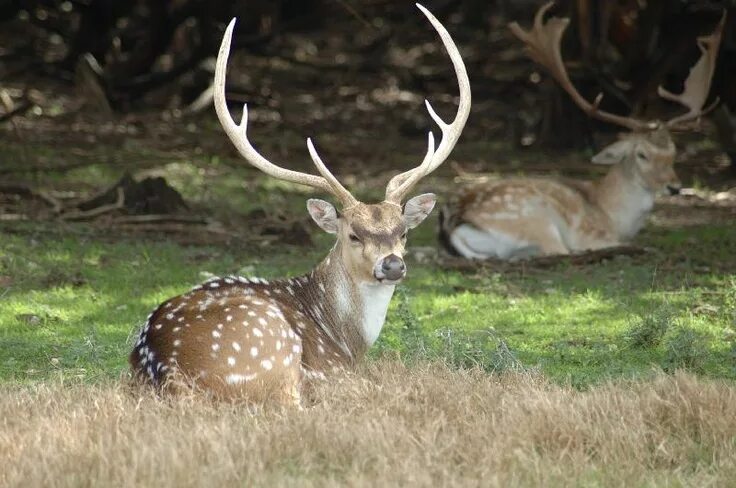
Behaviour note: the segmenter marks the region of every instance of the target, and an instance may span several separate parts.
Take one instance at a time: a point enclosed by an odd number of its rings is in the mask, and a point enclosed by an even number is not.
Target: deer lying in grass
[[[440,238],[449,251],[467,258],[483,258],[515,259],[539,255],[563,254],[618,245],[631,238],[639,231],[652,208],[656,194],[665,191],[679,193],[680,183],[674,169],[675,148],[669,130],[690,125],[702,115],[716,61],[725,15],[712,35],[697,39],[702,55],[685,82],[683,94],[675,95],[659,87],[659,93],[663,98],[683,104],[689,111],[666,122],[641,120],[617,115],[600,110],[601,94],[591,104],[575,89],[566,72],[560,51],[560,41],[569,22],[568,18],[552,18],[545,23],[543,17],[553,3],[547,3],[537,12],[533,28],[526,32],[515,22],[510,25],[512,32],[526,44],[527,52],[532,59],[543,66],[581,109],[592,117],[630,129],[630,133],[604,149],[591,160],[595,164],[613,165],[607,174],[598,181],[557,180],[546,178],[510,178],[469,188],[451,209],[442,209]]]
[[[469,79],[458,49],[441,23],[422,6],[417,5],[437,31],[451,59],[459,85],[460,101],[455,119],[450,125],[441,120],[427,101],[427,110],[442,131],[442,140],[437,149],[430,131],[426,156],[419,166],[395,176],[389,181],[383,203],[369,204],[360,202],[338,182],[319,157],[310,139],[307,144],[310,155],[321,176],[292,171],[273,164],[256,151],[247,138],[247,109],[245,105],[240,125],[231,118],[225,99],[226,68],[235,18],[227,27],[217,59],[214,87],[214,101],[217,114],[227,135],[247,162],[269,175],[286,181],[306,185],[333,195],[342,205],[341,211],[324,200],[310,199],[307,203],[308,212],[321,229],[336,236],[336,243],[325,259],[310,272],[301,277],[268,281],[262,279],[233,276],[213,279],[163,303],[149,316],[130,356],[130,363],[135,375],[155,385],[162,385],[175,378],[183,378],[220,395],[259,398],[273,393],[286,402],[298,401],[302,380],[326,375],[337,368],[353,365],[376,340],[381,330],[394,288],[407,274],[403,256],[408,231],[421,223],[435,206],[434,194],[423,194],[402,202],[418,181],[441,165],[453,149],[467,120],[471,104]]]

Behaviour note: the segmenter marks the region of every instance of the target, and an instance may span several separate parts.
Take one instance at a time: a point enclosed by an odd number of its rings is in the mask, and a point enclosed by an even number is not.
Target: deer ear
[[[412,198],[405,203],[403,213],[405,223],[408,228],[411,229],[419,225],[430,214],[436,203],[436,195],[431,193],[427,193]]]
[[[590,161],[595,164],[606,165],[611,165],[619,163],[623,161],[632,149],[632,142],[629,140],[620,140],[606,147],[597,154]]]
[[[328,202],[318,199],[309,199],[307,202],[307,209],[310,215],[320,228],[329,233],[334,234],[338,232],[338,222],[339,218],[336,210],[334,206]]]

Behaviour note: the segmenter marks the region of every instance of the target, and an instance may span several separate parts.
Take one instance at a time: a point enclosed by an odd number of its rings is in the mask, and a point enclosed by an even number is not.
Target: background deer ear
[[[328,202],[318,199],[309,199],[307,202],[307,209],[310,215],[320,228],[329,233],[334,234],[338,231],[338,217],[337,212],[334,206]]]
[[[608,165],[616,164],[621,162],[625,159],[627,155],[632,149],[632,142],[628,140],[621,140],[623,141],[618,141],[606,147],[592,158],[591,162],[595,164]]]
[[[412,198],[405,203],[403,213],[405,223],[409,229],[416,227],[430,214],[436,203],[436,195],[431,193],[427,193]]]

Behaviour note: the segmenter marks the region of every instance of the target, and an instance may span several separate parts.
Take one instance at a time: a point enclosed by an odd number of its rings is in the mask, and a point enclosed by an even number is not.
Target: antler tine
[[[464,127],[470,112],[471,102],[470,84],[465,66],[458,49],[450,35],[441,23],[424,7],[417,3],[416,5],[428,19],[439,35],[452,62],[458,83],[460,96],[457,114],[452,122],[448,124],[441,119],[427,100],[424,101],[431,117],[439,127],[442,133],[442,140],[435,151],[434,146],[434,136],[430,130],[428,137],[428,150],[423,161],[419,166],[393,177],[387,185],[385,199],[389,202],[400,204],[405,195],[410,191],[419,180],[432,172],[445,161],[453,149]]]
[[[318,154],[312,142],[311,138],[307,138],[307,147],[313,162],[324,179],[329,183],[337,197],[342,201],[345,206],[353,206],[359,202],[352,195],[337,179],[327,168]]]
[[[240,124],[236,124],[232,118],[227,106],[225,94],[225,84],[228,59],[231,45],[232,35],[236,19],[233,18],[225,31],[217,59],[214,83],[214,105],[220,123],[231,141],[245,160],[252,165],[267,174],[278,179],[309,186],[331,194],[338,198],[343,205],[349,206],[354,205],[357,201],[335,178],[318,158],[313,160],[318,169],[323,176],[318,176],[286,169],[272,163],[263,157],[253,146],[247,138],[247,123],[248,117],[247,104],[244,104],[242,118]]]
[[[704,109],[715,69],[726,16],[725,10],[714,32],[707,36],[697,37],[697,45],[701,52],[701,57],[691,69],[684,83],[683,93],[676,95],[671,93],[662,86],[658,86],[658,93],[661,97],[678,103],[688,108],[688,112],[673,118],[666,122],[667,127],[672,128],[699,118],[710,109]]]
[[[435,152],[435,142],[433,132],[429,130],[428,135],[427,151],[421,163],[417,167],[395,176],[390,180],[387,186],[385,200],[397,204],[401,204],[402,199],[408,192],[422,177],[431,172],[430,168],[433,163]]]
[[[630,117],[621,116],[600,110],[599,105],[603,95],[599,94],[592,104],[579,93],[570,80],[563,62],[561,52],[561,40],[569,23],[569,18],[563,18],[553,17],[545,23],[544,16],[554,4],[553,0],[545,4],[537,11],[532,29],[528,31],[523,30],[517,22],[510,23],[509,27],[513,34],[526,45],[526,53],[532,60],[545,67],[548,72],[569,95],[576,104],[589,116],[634,130],[649,130],[657,127],[657,122],[644,121]]]

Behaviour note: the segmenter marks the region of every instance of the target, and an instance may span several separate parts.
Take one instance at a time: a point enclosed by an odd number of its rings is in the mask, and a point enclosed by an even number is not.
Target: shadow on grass
[[[646,375],[653,365],[665,368],[672,362],[710,376],[734,377],[734,348],[728,332],[733,326],[736,296],[732,249],[736,248],[736,228],[705,227],[694,229],[647,233],[643,237],[644,244],[658,249],[643,258],[615,260],[598,265],[500,273],[486,270],[470,274],[445,271],[432,264],[410,263],[410,277],[397,291],[381,339],[370,355],[397,353],[406,358],[441,358],[460,368],[478,365],[489,371],[537,367],[555,379],[582,387],[609,377]],[[319,235],[312,249],[280,247],[184,247],[165,242],[126,240],[112,243],[89,235],[75,238],[36,233],[1,236],[0,275],[9,275],[13,283],[1,294],[0,311],[0,379],[20,381],[41,380],[60,370],[85,377],[116,376],[125,369],[131,338],[150,311],[164,299],[183,292],[204,279],[204,273],[224,274],[239,273],[268,277],[299,274],[308,271],[328,250],[332,238]],[[659,344],[633,348],[627,338],[638,317],[664,307],[671,308],[673,325]],[[693,330],[702,347],[697,355],[680,347],[678,357],[671,345],[688,337],[682,330]],[[431,243],[431,226],[417,235],[416,244]],[[29,324],[29,315],[39,319]]]

